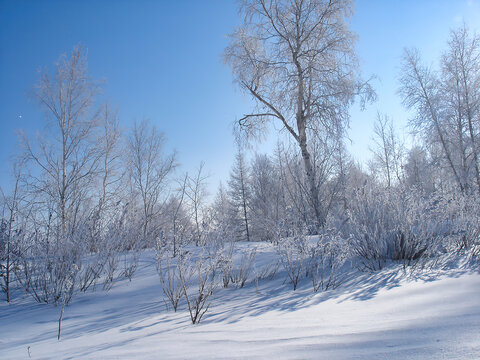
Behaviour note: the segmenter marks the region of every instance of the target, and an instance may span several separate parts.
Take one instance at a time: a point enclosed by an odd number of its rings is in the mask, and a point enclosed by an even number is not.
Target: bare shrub
[[[359,260],[359,268],[363,270],[376,271],[383,268],[388,260],[394,260],[403,262],[404,266],[415,264],[421,259],[434,253],[438,243],[438,232],[441,225],[438,220],[430,216],[431,202],[413,189],[379,189],[366,184],[363,188],[357,190],[351,203],[350,218],[344,229],[344,236],[349,237],[353,253]]]
[[[80,259],[80,254],[77,247],[72,242],[64,243],[51,249],[43,242],[38,242],[31,245],[23,251],[24,256],[22,257],[16,270],[16,276],[23,288],[39,303],[49,303],[56,304],[60,301],[70,302],[72,296],[76,285]]]
[[[254,248],[250,251],[244,252],[241,257],[241,259],[238,267],[233,267],[231,270],[231,282],[241,288],[243,288],[252,270],[252,268],[256,255],[256,248]]]
[[[175,260],[169,257],[168,252],[164,253],[157,251],[156,256],[156,263],[157,271],[159,275],[163,293],[172,306],[174,312],[176,312],[179,304],[185,293],[185,289],[182,284],[180,277],[180,274],[185,266],[185,257],[181,255],[179,259]]]
[[[80,291],[85,292],[91,287],[95,289],[97,282],[102,276],[105,266],[105,262],[99,254],[94,254],[83,262],[78,276],[78,286]]]
[[[223,287],[226,289],[232,280],[233,263],[232,254],[233,250],[233,246],[232,246],[227,253],[220,253],[217,259],[217,266],[220,271],[221,270]]]
[[[210,307],[210,300],[216,286],[214,274],[215,267],[214,264],[210,263],[205,259],[200,258],[199,260],[193,261],[187,257],[182,260],[184,266],[179,267],[179,276],[184,292],[192,324],[200,323],[201,320]],[[192,291],[190,290],[196,279],[197,286],[197,291]]]
[[[136,271],[138,267],[139,255],[139,249],[135,247],[129,251],[124,253],[123,256],[123,269],[122,273],[124,277],[131,281],[133,276]]]
[[[127,278],[131,281],[132,277],[136,270],[138,265],[139,252],[143,244],[140,240],[143,235],[143,224],[135,217],[135,213],[132,207],[125,206],[121,215],[117,221],[113,221],[104,237],[99,251],[103,256],[105,262],[104,269],[104,290],[110,290],[116,281],[123,277]]]
[[[105,264],[104,273],[105,278],[104,281],[103,290],[107,291],[111,289],[118,278],[118,276],[116,275],[119,264],[119,254],[117,253],[112,253],[107,255],[107,260]]]
[[[321,290],[327,290],[336,288],[341,284],[344,278],[340,272],[347,258],[347,252],[343,243],[344,242],[339,235],[322,235],[316,245],[312,246],[310,264],[310,273],[314,292]]]
[[[286,272],[289,279],[293,286],[293,290],[295,291],[299,282],[305,274],[305,270],[307,269],[306,262],[309,253],[308,246],[308,240],[306,236],[302,235],[298,235],[293,237],[285,239],[280,243],[277,249],[281,263]]]
[[[279,262],[274,262],[276,263],[271,263],[266,265],[259,270],[260,271],[255,271],[257,280],[273,280],[275,277],[278,271],[279,267]]]

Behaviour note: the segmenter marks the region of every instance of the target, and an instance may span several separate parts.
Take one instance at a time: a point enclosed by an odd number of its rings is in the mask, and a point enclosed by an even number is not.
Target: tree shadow
[[[401,264],[392,262],[382,270],[372,273],[362,272],[350,265],[343,268],[345,279],[341,285],[334,289],[315,293],[310,279],[306,278],[301,281],[296,291],[292,290],[291,284],[285,280],[287,276],[284,270],[279,271],[274,280],[264,280],[257,286],[252,280],[242,289],[229,288],[218,291],[211,310],[202,322],[203,324],[220,322],[235,323],[246,317],[257,316],[269,311],[290,312],[329,300],[335,300],[339,303],[347,301],[367,301],[373,299],[383,290],[388,290],[398,287],[403,283],[413,281],[433,282],[443,277],[449,277],[456,278],[476,271],[468,268],[452,269],[430,269],[422,271],[412,267],[405,267]],[[217,303],[222,310],[215,310]],[[222,308],[221,304],[230,303]]]

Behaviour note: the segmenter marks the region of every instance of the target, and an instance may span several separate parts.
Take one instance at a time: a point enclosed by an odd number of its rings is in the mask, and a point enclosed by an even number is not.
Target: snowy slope
[[[29,297],[18,298],[10,305],[0,304],[0,359],[29,359],[29,352],[32,359],[215,359],[286,358],[313,359],[480,359],[480,276],[477,272],[457,271],[420,278],[407,277],[399,268],[386,270],[376,274],[354,273],[349,281],[336,290],[314,294],[307,279],[295,293],[280,270],[273,280],[252,281],[243,289],[230,288],[217,290],[211,308],[199,325],[192,325],[184,303],[176,314],[166,310],[158,277],[156,273],[151,252],[144,253],[139,268],[132,282],[122,280],[106,293],[100,290],[76,296],[65,312],[61,341],[56,340],[58,309],[50,305],[35,304]],[[260,245],[256,266],[258,270],[275,256],[268,245]]]

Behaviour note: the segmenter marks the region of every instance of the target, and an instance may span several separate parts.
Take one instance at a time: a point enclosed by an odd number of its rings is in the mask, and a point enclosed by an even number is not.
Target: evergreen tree
[[[234,214],[235,224],[238,229],[242,239],[250,241],[249,222],[250,200],[251,198],[250,171],[246,163],[244,154],[240,145],[238,145],[234,163],[228,183],[229,188],[228,193],[233,208]]]

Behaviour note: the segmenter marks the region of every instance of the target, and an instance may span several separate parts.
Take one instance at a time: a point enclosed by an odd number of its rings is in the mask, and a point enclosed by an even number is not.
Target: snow
[[[335,290],[314,294],[309,280],[304,279],[295,293],[280,268],[273,280],[249,281],[243,289],[233,287],[216,289],[211,307],[200,324],[192,325],[185,304],[182,303],[177,313],[166,309],[152,253],[148,251],[142,254],[138,269],[131,282],[126,279],[119,281],[108,293],[99,289],[76,295],[65,311],[61,340],[57,341],[57,322],[60,309],[51,305],[37,304],[28,296],[18,296],[11,304],[0,303],[0,358],[8,359],[46,359],[186,359],[239,359],[262,358],[289,359],[480,359],[480,273],[466,270],[451,270],[434,274],[408,275],[398,265],[374,274],[352,271],[347,282]],[[267,244],[258,244],[256,271],[274,260],[274,250]],[[248,248],[248,244],[239,244],[240,249]]]

